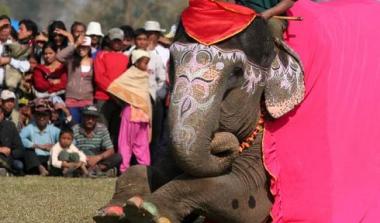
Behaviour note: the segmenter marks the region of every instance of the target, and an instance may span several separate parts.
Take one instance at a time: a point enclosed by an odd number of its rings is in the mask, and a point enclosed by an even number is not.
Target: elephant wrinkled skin
[[[269,178],[263,165],[261,146],[262,134],[258,135],[252,146],[239,154],[239,144],[255,129],[263,109],[273,118],[278,118],[291,110],[301,102],[304,96],[303,72],[297,56],[282,42],[274,41],[264,20],[256,18],[252,24],[241,33],[216,45],[206,46],[198,43],[189,37],[180,26],[171,49],[172,57],[171,62],[174,68],[171,78],[173,83],[169,116],[170,138],[171,146],[166,155],[151,167],[136,166],[131,168],[118,179],[118,185],[111,203],[121,205],[127,203],[124,209],[126,215],[118,222],[183,222],[186,216],[192,213],[201,214],[217,222],[241,223],[264,222],[269,218],[271,199],[268,187]],[[178,168],[173,167],[173,158]]]

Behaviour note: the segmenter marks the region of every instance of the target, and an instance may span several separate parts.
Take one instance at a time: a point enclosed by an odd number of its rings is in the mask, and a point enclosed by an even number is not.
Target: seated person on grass
[[[5,113],[4,115],[4,110],[0,107],[0,168],[5,168],[7,172],[9,172],[15,175],[23,175],[23,165],[22,160],[24,156],[24,150],[22,146],[21,140],[16,127],[13,122],[4,119]]]
[[[50,156],[51,174],[57,176],[73,176],[81,174],[82,176],[87,177],[88,173],[86,166],[86,155],[76,147],[73,143],[74,134],[71,128],[66,127],[62,128],[59,137],[59,142],[52,147]]]
[[[25,149],[25,170],[29,173],[34,173],[38,171],[39,174],[46,177],[49,173],[47,169],[47,166],[50,155],[50,151],[53,145],[57,143],[59,135],[60,130],[53,125],[49,123],[52,109],[48,100],[44,99],[36,99],[32,105],[32,112],[34,120],[24,128],[22,129],[20,134],[23,145]]]
[[[82,123],[73,127],[74,135],[74,139],[77,147],[86,154],[87,158],[87,166],[89,169],[91,175],[104,175],[106,171],[110,170],[107,175],[115,176],[116,174],[115,169],[120,166],[122,158],[121,158],[120,154],[115,153],[112,142],[110,138],[109,132],[106,127],[98,122],[100,114],[95,106],[90,105],[90,106],[85,107],[81,114],[83,114]]]

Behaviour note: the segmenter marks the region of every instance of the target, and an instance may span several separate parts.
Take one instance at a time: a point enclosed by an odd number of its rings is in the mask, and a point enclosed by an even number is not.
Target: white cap
[[[82,46],[89,46],[90,48],[91,44],[91,38],[87,36],[85,36],[81,45]]]
[[[132,59],[132,64],[135,64],[140,58],[145,57],[150,58],[150,54],[146,51],[144,50],[139,49],[132,51],[132,55],[131,53]]]
[[[101,28],[101,24],[97,22],[92,21],[92,22],[89,23],[87,27],[86,35],[94,35],[103,37],[105,35],[102,32]]]
[[[147,31],[151,31],[164,32],[166,31],[165,29],[161,29],[160,24],[159,22],[155,21],[146,21],[144,27],[144,29]]]
[[[16,97],[14,93],[15,92],[13,92],[9,90],[4,90],[1,92],[1,96],[0,96],[2,100],[16,99]]]

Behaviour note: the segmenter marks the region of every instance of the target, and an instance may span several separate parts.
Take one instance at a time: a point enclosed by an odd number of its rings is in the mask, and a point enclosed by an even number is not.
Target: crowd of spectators
[[[165,37],[158,21],[147,21],[144,27],[135,30],[127,25],[112,28],[104,33],[99,22],[93,21],[87,25],[81,22],[74,22],[68,30],[63,21],[53,21],[45,30],[40,30],[34,21],[26,19],[20,21],[18,30],[13,29],[9,16],[0,15],[0,175],[13,175],[38,174],[44,176],[81,176],[86,177],[115,176],[127,170],[132,162],[150,166],[152,158],[151,154],[165,145],[165,124],[167,105],[169,47],[173,32]]]

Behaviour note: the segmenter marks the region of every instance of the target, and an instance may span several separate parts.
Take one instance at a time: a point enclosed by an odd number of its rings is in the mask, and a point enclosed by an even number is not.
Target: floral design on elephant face
[[[243,69],[246,82],[243,87],[249,92],[254,93],[258,85],[263,79],[262,69],[250,62],[242,51],[233,49],[229,50],[224,50],[216,46],[206,46],[194,43],[186,44],[177,42],[172,45],[171,50],[175,62],[176,72],[174,90],[172,95],[171,106],[176,112],[175,116],[176,121],[173,127],[172,136],[174,142],[177,142],[189,152],[194,142],[197,140],[193,114],[200,111],[207,111],[214,102],[216,90],[219,84],[222,80],[224,74],[228,74],[228,69],[232,73],[232,68],[239,67]]]
[[[186,147],[186,151],[190,151],[192,145],[196,139],[196,131],[193,124],[190,124],[189,120],[192,114],[199,110],[206,111],[213,104],[215,97],[214,92],[217,85],[221,78],[220,71],[224,68],[224,64],[221,62],[214,63],[214,57],[209,50],[200,48],[186,50],[180,55],[180,59],[176,61],[176,79],[174,87],[174,92],[172,96],[172,106],[177,110],[176,122],[174,129],[174,137]]]

